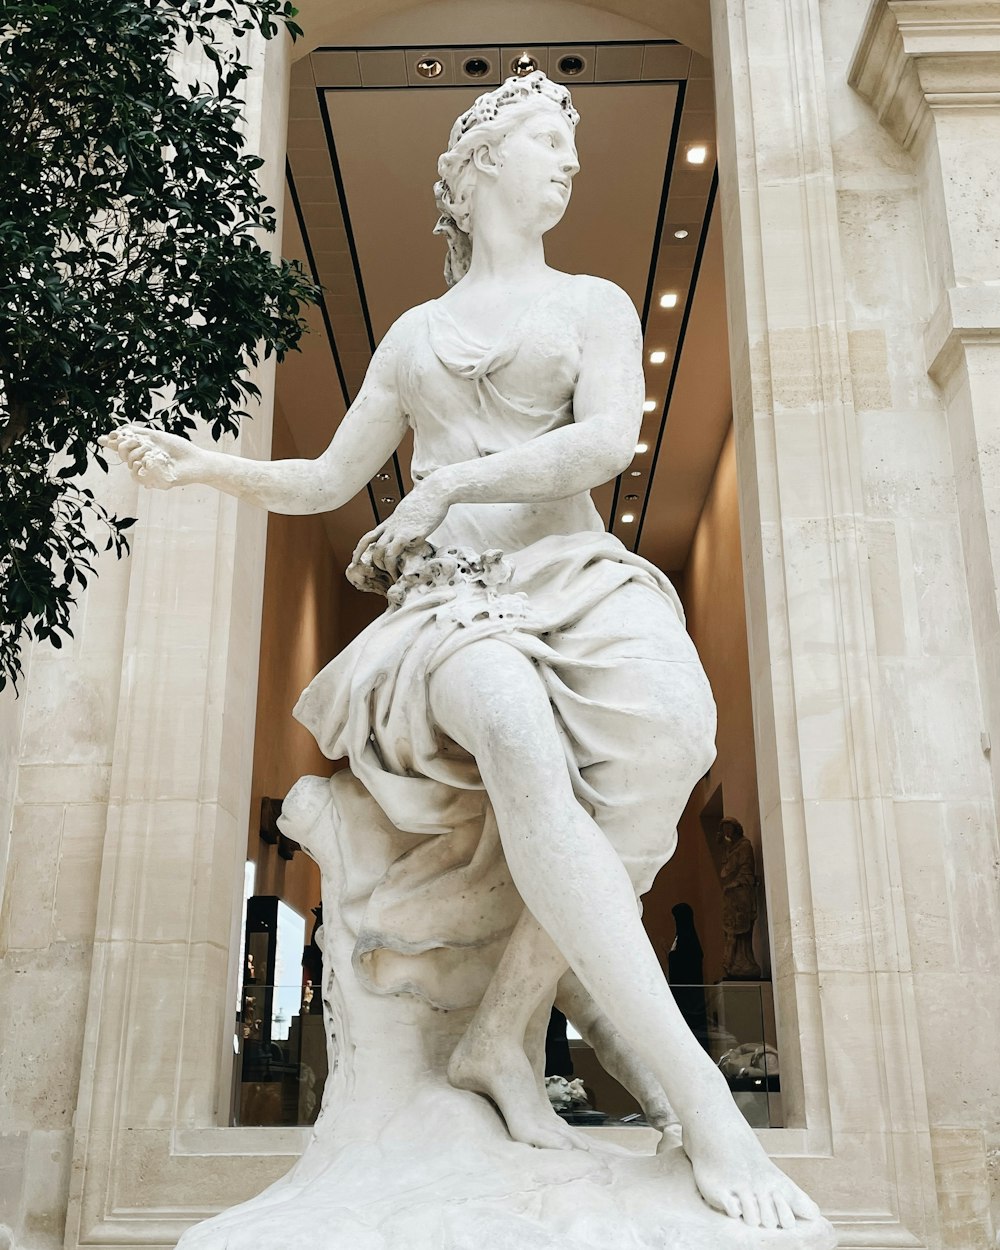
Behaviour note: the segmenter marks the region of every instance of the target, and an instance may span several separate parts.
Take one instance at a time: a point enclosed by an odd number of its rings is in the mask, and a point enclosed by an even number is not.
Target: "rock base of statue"
[[[801,1222],[791,1231],[754,1229],[710,1209],[697,1193],[689,1164],[676,1138],[656,1155],[640,1155],[588,1140],[589,1149],[541,1150],[510,1141],[494,1109],[479,1096],[430,1083],[369,1134],[362,1122],[346,1127],[343,1142],[314,1140],[293,1171],[258,1197],[192,1229],[179,1241],[178,1250],[386,1250],[691,1250],[832,1250],[837,1238],[826,1221]]]
[[[521,905],[510,885],[480,800],[474,794],[453,809],[454,828],[423,838],[399,831],[350,772],[330,778],[302,778],[283,804],[282,829],[313,857],[321,869],[325,924],[317,936],[324,953],[323,1002],[330,1070],[321,1111],[305,1153],[289,1174],[258,1197],[192,1228],[179,1240],[178,1250],[604,1250],[622,1246],[634,1250],[829,1250],[837,1240],[825,1221],[800,1223],[791,1231],[753,1229],[713,1210],[701,1199],[679,1141],[668,1137],[658,1155],[641,1155],[579,1133],[578,1145],[565,1149],[539,1149],[511,1140],[497,1111],[486,1097],[452,1088],[445,1074],[449,1057],[465,1031]],[[540,1092],[540,1114],[555,1114]],[[464,904],[455,917],[448,901]]]

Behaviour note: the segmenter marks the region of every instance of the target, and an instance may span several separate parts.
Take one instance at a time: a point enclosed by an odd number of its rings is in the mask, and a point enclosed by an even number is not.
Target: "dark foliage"
[[[92,461],[107,470],[96,439],[126,421],[185,434],[205,420],[216,438],[234,431],[256,389],[246,371],[273,351],[279,360],[303,334],[302,305],[314,299],[314,289],[297,266],[271,259],[262,233],[274,230],[274,213],[261,196],[256,173],[263,161],[243,150],[240,87],[248,74],[247,49],[253,34],[299,33],[289,0],[0,0],[0,689],[20,675],[19,645],[31,634],[59,647],[76,593],[87,584],[100,546],[123,553],[133,518],[110,516],[79,479]],[[183,81],[177,48],[202,53],[201,83]]]

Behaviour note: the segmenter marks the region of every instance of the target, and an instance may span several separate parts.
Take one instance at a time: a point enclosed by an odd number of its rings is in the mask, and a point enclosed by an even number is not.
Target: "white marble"
[[[322,1111],[303,1154],[289,1174],[253,1199],[193,1228],[179,1242],[179,1250],[254,1250],[262,1245],[317,1246],[335,1250],[392,1250],[396,1247],[466,1250],[485,1245],[499,1249],[595,1250],[626,1243],[638,1250],[750,1250],[756,1248],[811,1250],[835,1244],[825,1221],[798,1222],[794,1230],[753,1228],[710,1209],[699,1197],[678,1129],[668,1129],[655,1156],[583,1136],[572,1148],[540,1150],[511,1139],[493,1108],[476,1094],[454,1088],[445,1075],[447,1059],[469,1025],[473,1008],[442,1011],[420,994],[371,993],[369,977],[357,975],[359,950],[364,948],[374,891],[412,836],[393,827],[357,780],[343,771],[333,779],[303,777],[287,798],[281,824],[320,864],[329,918],[322,931],[331,1073]],[[448,983],[447,960],[434,967],[443,950],[433,948],[418,955],[396,953],[380,976],[417,979],[426,993]],[[469,956],[464,952],[460,965],[451,964],[450,979],[461,985],[469,982]],[[487,876],[480,884],[487,894],[496,888]]]
[[[353,1203],[363,1226],[399,1193],[392,1239],[412,1247],[473,1244],[486,1230],[472,1197],[485,1185],[501,1240],[524,1245],[524,1188],[530,1177],[533,1238],[566,1249],[601,1242],[613,1226],[651,1247],[670,1225],[676,1245],[745,1245],[752,1229],[772,1230],[783,1244],[832,1244],[815,1206],[769,1159],[733,1102],[724,1079],[684,1025],[634,905],[675,847],[675,827],[691,789],[714,758],[715,706],[668,580],[606,533],[589,493],[631,462],[644,398],[639,322],[627,296],[607,281],[558,273],[544,263],[543,236],[565,213],[578,167],[570,93],[537,71],[482,96],[455,124],[437,172],[438,232],[448,239],[447,294],[402,316],[377,350],[363,388],[327,451],[315,461],[255,462],[201,449],[166,434],[128,427],[107,439],[142,485],[164,489],[201,482],[273,511],[310,513],[350,499],[414,428],[413,491],[382,524],[361,539],[348,575],[357,586],[388,595],[388,609],[307,688],[295,711],[329,757],[350,759],[356,802],[300,800],[311,814],[286,817],[287,830],[324,864],[336,843],[340,874],[325,909],[351,940],[324,997],[336,1045],[323,1123],[290,1181],[182,1243],[213,1247],[254,1240],[278,1193],[285,1244],[305,1244],[330,1207]],[[551,1110],[538,1070],[548,1012],[555,997],[661,1125],[680,1117],[684,1148],[651,1161],[605,1162]],[[377,824],[389,824],[385,859],[363,885]],[[408,1028],[384,1006],[396,994],[415,999]],[[402,1051],[417,1044],[424,1059],[401,1088]],[[567,1177],[579,1176],[592,1198],[576,1198]],[[284,1203],[297,1210],[302,1233],[290,1232]],[[391,1160],[383,1173],[366,1161],[372,1151]],[[415,1184],[427,1200],[426,1211],[408,1198]],[[360,1074],[373,1065],[380,1076],[373,1087]],[[347,1245],[343,1229],[320,1244]]]

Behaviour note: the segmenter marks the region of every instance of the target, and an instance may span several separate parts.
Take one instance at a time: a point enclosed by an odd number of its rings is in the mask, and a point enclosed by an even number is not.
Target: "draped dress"
[[[576,797],[608,835],[641,894],[675,849],[677,821],[693,785],[714,758],[715,707],[674,589],[663,573],[607,532],[588,491],[564,499],[526,504],[456,504],[429,539],[435,554],[411,559],[388,594],[389,606],[305,689],[294,711],[330,759],[348,759],[352,772],[394,828],[414,838],[372,893],[358,904],[356,968],[377,992],[399,992],[398,962],[384,954],[463,951],[504,938],[520,907],[506,870],[492,812],[475,759],[436,727],[429,702],[430,677],[450,656],[482,639],[499,640],[530,660],[547,692]],[[601,279],[566,276],[489,343],[476,341],[451,315],[443,299],[415,308],[397,323],[397,390],[414,435],[411,475],[416,484],[440,466],[496,454],[573,422],[573,393],[582,362],[588,317],[600,302]],[[410,969],[403,988],[426,993],[426,980]],[[347,576],[363,584],[366,571],[352,567]],[[458,888],[468,907],[455,905]],[[476,906],[488,894],[490,909]]]

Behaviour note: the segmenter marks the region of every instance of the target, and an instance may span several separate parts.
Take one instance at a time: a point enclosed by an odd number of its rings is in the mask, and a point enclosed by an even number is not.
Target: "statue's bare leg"
[[[524,1048],[531,1063],[537,1087],[546,1102],[548,1101],[545,1082],[546,1052],[546,1040],[554,1000],[555,986],[546,991],[545,997],[541,999],[529,1021],[524,1040]],[[546,943],[551,943],[539,926],[538,931]]]
[[[560,980],[556,996],[556,1004],[592,1048],[604,1070],[629,1091],[640,1105],[649,1124],[660,1131],[679,1122],[661,1083],[652,1070],[635,1052],[622,1034],[600,1009],[573,972],[569,970]]]
[[[685,1145],[699,1189],[710,1204],[753,1225],[782,1226],[818,1214],[815,1205],[771,1162],[733,1102],[727,1084],[689,1030],[671,994],[639,918],[629,874],[601,829],[576,801],[548,697],[531,662],[501,641],[486,640],[468,645],[445,661],[431,678],[431,708],[439,727],[474,756],[494,809],[509,869],[526,905],[552,939],[596,1003],[663,1086],[683,1125]],[[655,757],[657,744],[649,743],[650,755]]]
[[[540,1019],[544,1010],[546,1021],[558,979],[566,969],[566,961],[526,909],[517,924],[482,1001],[449,1063],[448,1075],[452,1085],[486,1095],[495,1102],[513,1138],[537,1147],[572,1148],[582,1138],[560,1119],[545,1097],[531,1059],[544,1035],[540,1033]],[[527,1040],[529,1027],[535,1036]]]
[[[659,1081],[589,995],[531,912],[525,912],[511,937],[507,950],[467,1031],[456,1048],[449,1065],[449,1079],[457,1086],[485,1094],[496,1102],[512,1136],[531,1145],[561,1148],[590,1145],[587,1137],[570,1129],[551,1109],[543,1082],[544,1036],[553,999],[594,1050],[603,1067],[638,1100],[650,1124],[661,1131],[678,1120]]]

